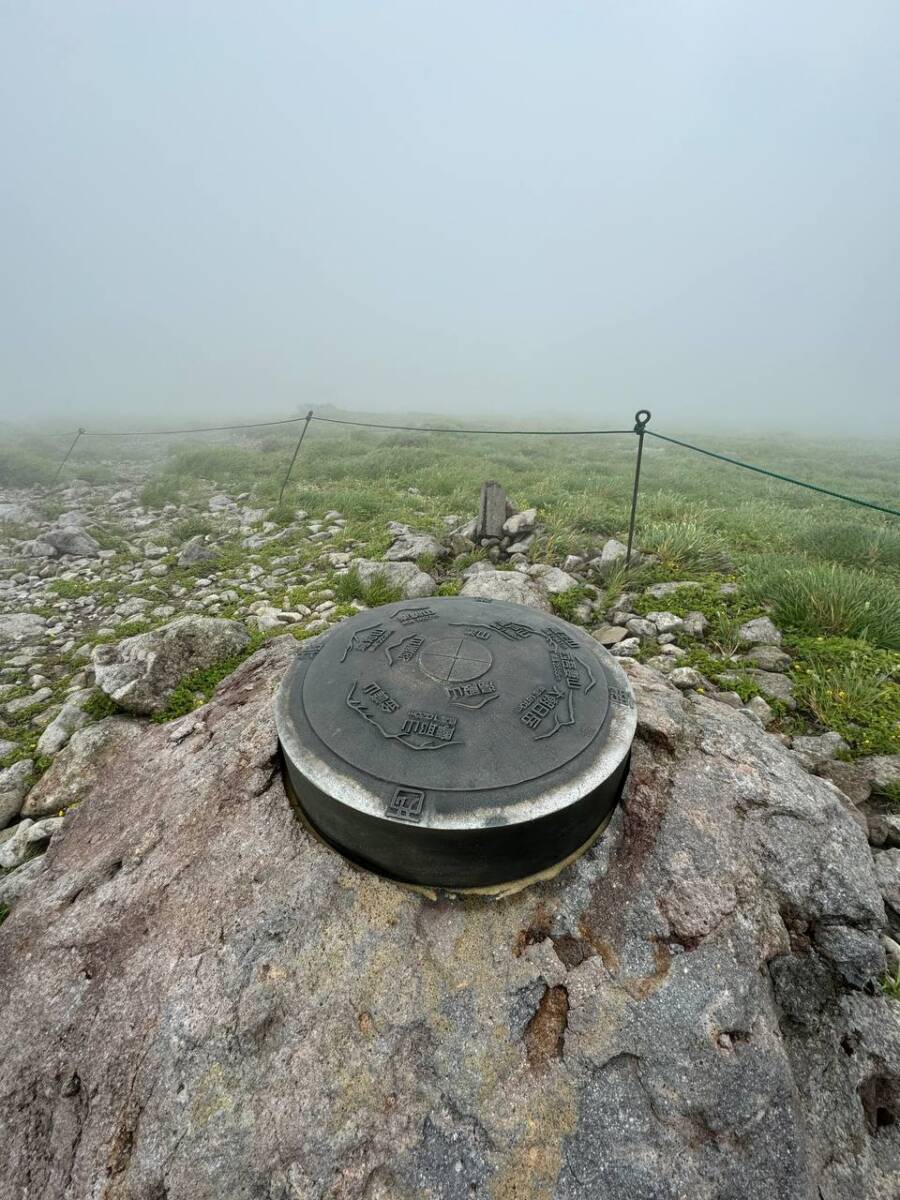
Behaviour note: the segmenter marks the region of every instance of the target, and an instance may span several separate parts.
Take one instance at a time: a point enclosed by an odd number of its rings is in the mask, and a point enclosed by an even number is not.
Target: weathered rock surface
[[[22,759],[7,768],[0,770],[0,829],[7,825],[19,812],[28,789],[28,785],[33,767],[32,759]]]
[[[769,645],[776,646],[780,645],[782,638],[781,633],[768,616],[750,620],[741,625],[739,629],[739,635],[742,641],[754,645]]]
[[[528,576],[516,571],[483,571],[469,576],[461,591],[461,595],[486,599],[499,599],[521,604],[546,612],[553,611],[546,596]]]
[[[9,644],[34,638],[40,638],[47,624],[46,619],[36,614],[25,612],[0,614],[0,644]]]
[[[438,559],[446,556],[447,550],[436,538],[429,534],[416,533],[405,528],[395,540],[385,553],[384,557],[387,562],[400,562],[405,561],[415,563],[419,558],[428,557]]]
[[[76,730],[83,728],[89,719],[83,707],[93,694],[93,689],[80,689],[67,698],[57,716],[47,725],[38,742],[37,749],[39,754],[49,756],[55,754],[65,745]]]
[[[352,563],[363,585],[370,585],[378,576],[383,577],[389,586],[400,590],[403,598],[410,599],[426,597],[434,594],[437,586],[432,576],[421,570],[413,562],[385,562],[374,560],[357,559]]]
[[[41,534],[40,540],[51,545],[59,556],[96,557],[99,553],[100,547],[96,540],[79,527],[72,525],[50,530]]]
[[[177,565],[181,568],[190,567],[202,563],[209,563],[217,561],[219,557],[217,551],[206,543],[203,535],[197,535],[186,541],[179,554]]]
[[[92,653],[97,686],[123,708],[131,712],[148,715],[162,711],[173,691],[185,676],[240,653],[249,644],[250,634],[240,622],[220,618],[188,616],[118,643],[98,646]]]
[[[529,570],[530,577],[534,578],[541,589],[548,595],[561,595],[579,586],[579,580],[567,572],[557,567],[546,564],[534,564]]]
[[[212,702],[173,729],[121,719],[106,720],[102,753],[78,757],[79,731],[41,782],[80,798],[38,869],[29,863],[13,874],[35,874],[0,930],[0,1128],[4,1150],[4,1196],[263,1200],[671,1200],[688,1195],[713,1200],[886,1200],[895,1195],[900,1139],[898,1006],[853,985],[878,967],[883,907],[864,837],[826,783],[804,772],[789,752],[743,715],[702,696],[684,697],[651,670],[627,663],[638,700],[639,734],[624,802],[603,840],[559,877],[503,901],[435,901],[358,871],[312,838],[293,816],[280,782],[269,700],[297,645],[286,637],[270,642],[221,685]]]

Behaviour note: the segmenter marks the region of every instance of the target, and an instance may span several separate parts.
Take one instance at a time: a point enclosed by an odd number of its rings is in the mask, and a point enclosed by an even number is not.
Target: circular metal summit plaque
[[[561,620],[513,603],[458,597],[398,602],[365,611],[301,648],[276,697],[276,722],[292,798],[322,837],[359,864],[397,880],[452,889],[490,887],[525,878],[561,862],[589,842],[616,805],[626,773],[637,718],[630,686],[618,662],[585,633]]]

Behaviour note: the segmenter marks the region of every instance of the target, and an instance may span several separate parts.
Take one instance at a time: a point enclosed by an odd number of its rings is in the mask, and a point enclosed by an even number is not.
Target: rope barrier
[[[81,431],[88,436],[97,437],[127,437],[158,436],[201,433],[267,427],[294,424],[304,421],[305,417],[300,416],[293,418],[270,421],[209,427],[136,431]]]
[[[311,411],[305,416],[267,421],[192,428],[133,431],[92,431],[79,428],[56,472],[55,481],[81,437],[121,438],[151,436],[167,436],[273,427],[305,423],[295,449],[281,492],[282,496],[307,429],[311,421],[337,425],[379,430],[424,433],[561,437],[636,434],[639,441],[629,537],[629,547],[633,539],[641,453],[645,433],[649,436],[759,474],[859,506],[900,517],[900,510],[848,495],[757,466],[705,448],[646,429],[651,413],[641,409],[636,415],[636,424],[630,429],[547,430],[531,429],[462,428],[389,424],[317,416]]]
[[[747,463],[713,451],[648,430],[648,436],[677,445],[748,470],[851,503],[895,516],[900,516],[900,510],[877,504],[834,491]]]
[[[312,420],[334,424],[367,428],[414,432],[503,435],[574,436],[632,433],[633,429],[548,430],[536,429],[523,430],[507,429],[468,428],[413,426],[374,423],[346,420],[317,416],[313,416]]]

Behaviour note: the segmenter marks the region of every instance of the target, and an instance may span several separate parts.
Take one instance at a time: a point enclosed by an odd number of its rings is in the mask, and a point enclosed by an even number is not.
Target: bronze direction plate
[[[538,873],[571,856],[605,821],[619,799],[637,721],[629,682],[617,661],[584,632],[562,620],[513,603],[459,597],[397,602],[361,613],[301,647],[276,696],[276,722],[290,792],[314,830],[349,858],[374,871],[405,882],[448,889],[490,887]]]

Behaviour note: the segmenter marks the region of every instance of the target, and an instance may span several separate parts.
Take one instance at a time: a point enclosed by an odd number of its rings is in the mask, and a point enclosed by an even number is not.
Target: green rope
[[[755,472],[764,475],[861,506],[896,516],[900,516],[900,510],[894,509],[840,493],[753,465],[729,457],[655,432],[648,429],[644,431],[650,436]]]

